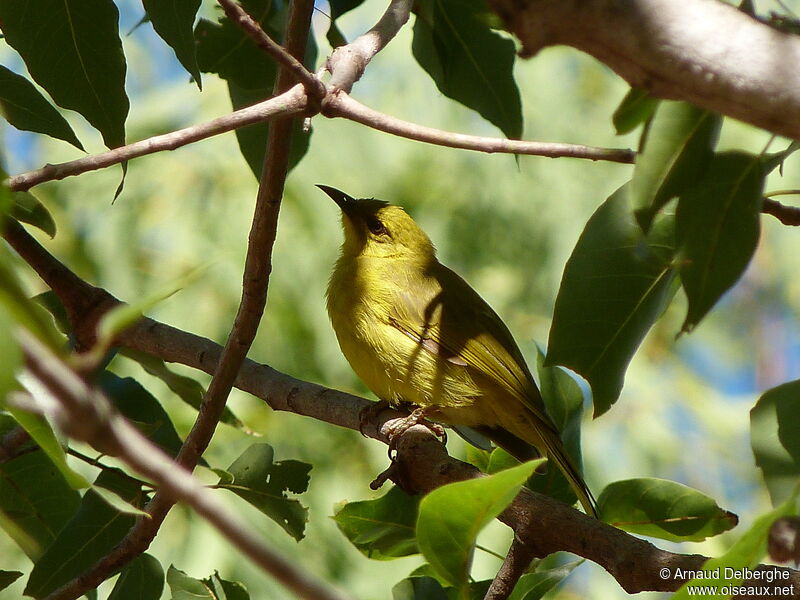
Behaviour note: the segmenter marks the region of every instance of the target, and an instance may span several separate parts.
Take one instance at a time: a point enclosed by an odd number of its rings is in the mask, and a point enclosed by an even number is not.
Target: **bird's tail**
[[[573,462],[566,452],[562,440],[555,432],[547,431],[540,433],[544,449],[549,459],[555,463],[564,475],[578,498],[586,513],[598,519],[597,505],[596,500]]]
[[[564,475],[587,514],[597,518],[598,516],[595,499],[572,460],[566,453],[562,440],[555,431],[540,431],[538,433],[541,449],[547,456],[560,470]],[[541,455],[535,446],[504,429],[499,427],[493,428],[484,427],[476,429],[521,462],[537,458]]]

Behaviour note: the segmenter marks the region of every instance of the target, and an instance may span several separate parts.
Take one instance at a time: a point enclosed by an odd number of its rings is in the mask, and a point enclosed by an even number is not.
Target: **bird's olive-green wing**
[[[436,264],[424,278],[399,287],[405,291],[398,292],[390,317],[391,324],[405,334],[419,342],[423,348],[440,356],[451,363],[474,369],[506,389],[527,406],[543,423],[552,427],[551,421],[545,412],[542,400],[521,353],[510,332],[498,315],[460,276],[441,264]]]

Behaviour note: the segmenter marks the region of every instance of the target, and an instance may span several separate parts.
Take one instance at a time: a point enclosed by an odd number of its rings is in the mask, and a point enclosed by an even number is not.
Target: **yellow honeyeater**
[[[380,399],[392,402],[407,402],[425,409],[426,416],[442,423],[472,427],[522,460],[531,457],[518,449],[535,446],[562,470],[588,514],[596,515],[593,497],[564,448],[558,430],[546,412],[542,398],[521,353],[505,323],[467,282],[437,260],[434,246],[428,236],[402,208],[377,199],[355,199],[331,187],[319,185],[341,207],[344,241],[327,290],[327,309],[342,352],[358,376]]]

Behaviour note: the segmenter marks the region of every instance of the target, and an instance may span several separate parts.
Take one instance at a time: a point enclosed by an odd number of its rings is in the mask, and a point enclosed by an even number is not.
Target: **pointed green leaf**
[[[409,577],[397,583],[392,589],[392,600],[449,600],[448,594],[442,586],[435,578],[426,576]]]
[[[10,571],[0,570],[0,591],[8,587],[12,584],[24,574],[22,572],[14,571]]]
[[[745,153],[732,152],[715,155],[704,177],[698,184],[681,195],[676,212],[676,237],[679,249],[681,282],[690,303],[682,331],[691,331],[730,287],[738,280],[748,265],[757,245],[760,232],[760,211],[764,181],[764,176],[759,158]]]
[[[657,212],[672,198],[695,184],[703,174],[713,154],[721,124],[721,117],[681,101],[661,101],[648,128],[643,136],[635,166],[630,191],[637,218],[643,229],[647,232]]]
[[[226,471],[233,477],[232,483],[228,477],[221,478],[217,487],[231,491],[245,500],[276,522],[298,541],[303,538],[308,510],[299,501],[287,497],[288,493],[300,494],[308,489],[310,464],[292,460],[273,462],[274,450],[267,444],[253,444],[238,458],[231,465]]]
[[[0,114],[13,126],[18,129],[40,133],[65,141],[83,151],[83,147],[70,126],[64,118],[26,78],[0,65]]]
[[[202,0],[143,0],[144,7],[156,33],[172,48],[179,61],[194,79],[200,89],[202,89],[201,77],[196,54],[196,45],[194,37],[194,22]]]
[[[620,395],[628,363],[653,324],[673,298],[676,266],[672,264],[674,223],[671,215],[660,215],[647,237],[643,234],[633,215],[627,189],[624,185],[601,205],[589,220],[565,268],[557,298],[549,339],[546,365],[563,365],[583,376],[591,385],[595,418],[607,411]]]
[[[90,483],[81,475],[73,470],[67,463],[65,452],[50,425],[44,417],[36,415],[11,407],[5,408],[23,428],[27,431],[30,436],[47,455],[53,464],[61,473],[73,489],[81,489],[89,487]],[[26,387],[30,384],[25,382]]]
[[[164,361],[154,356],[128,348],[120,348],[119,353],[124,356],[137,362],[148,373],[164,382],[172,392],[179,396],[186,403],[196,409],[200,408],[205,392],[203,386],[198,382],[190,377],[178,374],[169,369]],[[247,433],[253,434],[244,424],[227,406],[222,413],[221,422],[243,430]]]
[[[121,573],[107,600],[160,600],[163,589],[165,576],[159,560],[146,553],[133,560]]]
[[[167,573],[167,579],[172,595],[172,600],[199,600],[203,599],[214,600],[249,600],[250,596],[246,589],[241,583],[222,579],[217,571],[207,578],[201,580],[193,578],[171,565]]]
[[[513,76],[513,69],[516,53],[514,42],[492,30],[482,17],[485,8],[470,0],[426,0],[419,5],[413,30],[414,35],[412,49],[415,59],[431,77],[440,91],[448,97],[477,112],[500,129],[509,138],[517,139],[521,136],[523,124],[520,94]]]
[[[416,530],[419,548],[427,560],[441,577],[457,588],[461,588],[467,585],[477,535],[485,526],[502,512],[515,497],[526,480],[530,477],[540,461],[532,461],[492,475],[446,485],[436,489],[420,501]]]
[[[751,430],[751,444],[756,463],[761,470],[774,507],[789,498],[800,478],[800,379],[773,388],[764,393],[750,412]]]
[[[576,568],[585,561],[581,559],[564,564],[560,566],[548,569],[536,570],[535,572],[524,575],[520,578],[512,593],[509,597],[509,600],[538,600],[543,597],[546,593],[564,580]]]
[[[16,376],[17,371],[21,368],[23,357],[22,352],[18,345],[13,333],[15,324],[10,314],[5,310],[5,306],[0,303],[0,407],[5,406],[5,399],[9,392],[18,388]]]
[[[97,383],[118,410],[126,417],[134,422],[147,425],[146,437],[152,441],[167,453],[174,457],[180,449],[182,442],[169,416],[155,397],[133,378],[128,377],[122,378],[108,371],[104,371],[98,376]]]
[[[130,104],[124,89],[126,66],[118,31],[118,11],[112,0],[38,0],[34,2],[20,2],[16,0],[0,0],[0,22],[6,42],[19,52],[34,80],[46,90],[58,105],[79,112],[101,133],[107,146],[112,148],[125,144],[124,124]]]
[[[13,192],[12,197],[13,203],[10,212],[11,216],[22,222],[32,225],[47,233],[51,238],[55,237],[56,231],[56,225],[51,215],[47,209],[34,195],[29,192]]]
[[[257,178],[261,172],[266,152],[270,122],[250,125],[236,130],[237,142],[241,152],[251,170]],[[289,170],[293,169],[307,152],[310,143],[311,131],[303,131],[303,119],[295,118],[292,122],[292,138],[289,155]],[[271,90],[246,90],[238,86],[235,82],[229,81],[228,86],[233,108],[238,109],[262,100],[271,93]]]
[[[213,591],[205,582],[191,577],[184,572],[170,565],[167,572],[166,580],[170,588],[172,600],[220,600]]]
[[[124,536],[135,523],[135,518],[112,509],[93,489],[86,492],[77,512],[61,531],[53,543],[36,563],[26,586],[25,594],[37,598],[41,598],[81,573],[110,551]],[[101,473],[95,481],[95,485],[115,491],[130,503],[141,496],[138,484],[116,472],[108,470]]]
[[[722,576],[696,578],[686,582],[676,593],[671,596],[671,600],[687,600],[692,597],[697,597],[696,592],[699,587],[717,588],[718,594],[707,592],[702,595],[706,598],[730,598],[730,593],[724,594],[720,586],[740,586],[744,578],[736,577],[729,579],[725,577],[726,568],[730,568],[732,573],[746,569],[754,569],[765,556],[767,548],[767,537],[771,526],[775,520],[783,516],[796,515],[798,511],[797,500],[798,492],[797,487],[791,498],[777,508],[758,518],[748,531],[743,534],[726,553],[719,557],[710,559],[703,564],[702,569],[704,573],[713,573],[717,568]]]
[[[728,530],[738,524],[738,516],[719,507],[714,500],[701,492],[676,482],[651,478],[640,478],[613,482],[605,488],[598,499],[598,511],[602,520],[626,531],[673,541],[700,541]]]
[[[81,500],[80,495],[72,489],[44,452],[37,450],[20,455],[0,464],[0,509],[9,521],[16,526],[12,531],[6,530],[7,534],[18,543],[30,558],[36,560],[52,542],[77,510]],[[16,534],[20,530],[26,537],[20,541]]]
[[[377,499],[344,504],[336,512],[333,518],[340,530],[357,549],[369,558],[377,560],[388,560],[418,553],[415,530],[415,526],[418,510],[419,498],[407,495],[397,487],[392,487],[389,492]]]
[[[131,503],[127,501],[114,491],[110,490],[98,485],[93,485],[92,490],[110,507],[120,513],[136,516],[149,517],[148,513]]]
[[[362,4],[364,0],[332,0],[329,2],[330,12],[330,24],[327,32],[326,37],[333,48],[347,44],[347,41],[337,25],[336,20],[345,13],[356,8]]]
[[[215,581],[217,588],[221,587],[223,593],[224,593],[226,600],[250,600],[249,592],[241,582],[222,579],[217,571],[211,578]]]
[[[621,102],[613,114],[612,121],[618,135],[624,134],[634,130],[639,125],[646,122],[653,114],[660,101],[656,98],[652,97],[647,91],[639,88],[631,88]]]

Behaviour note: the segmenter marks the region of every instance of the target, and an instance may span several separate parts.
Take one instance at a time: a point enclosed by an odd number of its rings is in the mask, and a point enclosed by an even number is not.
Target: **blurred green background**
[[[421,223],[437,245],[442,260],[464,276],[505,319],[531,363],[536,343],[545,344],[562,269],[588,217],[609,194],[631,177],[632,166],[580,160],[492,155],[435,147],[389,136],[346,121],[315,117],[309,153],[289,177],[281,215],[266,315],[250,357],[294,376],[353,393],[369,395],[340,354],[324,308],[324,291],[341,239],[337,207],[313,185],[324,182],[358,197],[374,196],[402,205]],[[761,391],[799,375],[800,357],[794,307],[800,305],[800,282],[794,276],[800,248],[798,233],[765,215],[761,246],[745,277],[693,334],[675,340],[686,306],[679,295],[632,362],[620,402],[598,421],[585,420],[584,453],[588,483],[597,494],[612,480],[641,476],[673,479],[703,491],[740,516],[742,525],[731,533],[700,544],[656,544],[683,552],[716,554],[770,504],[750,452],[748,411]],[[33,189],[54,215],[59,231],[54,241],[32,231],[54,253],[86,279],[125,301],[157,289],[202,265],[202,277],[151,311],[154,318],[223,343],[236,310],[256,184],[231,133],[184,148],[131,161],[122,196],[111,202],[121,175],[119,166]],[[422,562],[416,557],[386,562],[369,561],[349,545],[330,518],[337,502],[373,497],[367,483],[387,465],[386,448],[355,433],[294,415],[270,411],[261,401],[235,390],[228,403],[259,439],[221,424],[206,457],[210,464],[224,468],[256,440],[274,446],[277,460],[292,458],[313,463],[310,490],[300,500],[311,508],[306,538],[298,544],[243,501],[219,491],[268,540],[316,575],[365,600],[391,598],[391,587]],[[525,139],[636,148],[639,134],[616,137],[609,117],[628,86],[600,63],[571,49],[553,48],[516,66],[525,114]],[[210,119],[231,110],[225,83],[208,75],[201,94],[146,23],[123,40],[129,61],[128,90],[132,100],[127,139],[133,141]],[[412,57],[409,27],[372,62],[353,97],[380,111],[418,123],[459,132],[495,136],[499,133],[481,118],[441,95]],[[291,596],[247,562],[206,523],[179,507],[172,512],[150,552],[197,578],[218,570],[223,577],[243,581],[254,598],[282,600]],[[16,132],[0,124],[9,173],[79,157],[68,144]],[[551,598],[626,598],[614,580],[597,566],[586,563]],[[136,378],[161,400],[183,435],[196,414],[133,363],[117,357],[111,369]],[[725,122],[720,146],[760,152],[771,136],[740,124]],[[372,25],[385,3],[369,0],[338,23],[349,39]],[[0,569],[29,570],[26,557],[4,537],[0,537]],[[76,114],[66,115],[90,153],[103,151],[100,138]],[[503,554],[510,540],[508,529],[495,523],[479,539],[484,546]],[[768,189],[799,187],[796,160],[788,160],[783,177],[776,173]],[[493,576],[501,562],[479,550],[473,575],[479,580]],[[321,5],[314,20],[321,56],[328,55],[326,6]],[[126,31],[141,18],[141,5],[120,1]],[[5,45],[0,45],[0,63],[21,70],[20,62]],[[21,597],[25,578],[0,593],[1,599]],[[32,295],[43,286],[19,263]],[[463,457],[462,442],[451,435],[451,453]],[[217,480],[208,470],[197,471],[209,483]],[[177,367],[206,384],[208,377]]]

